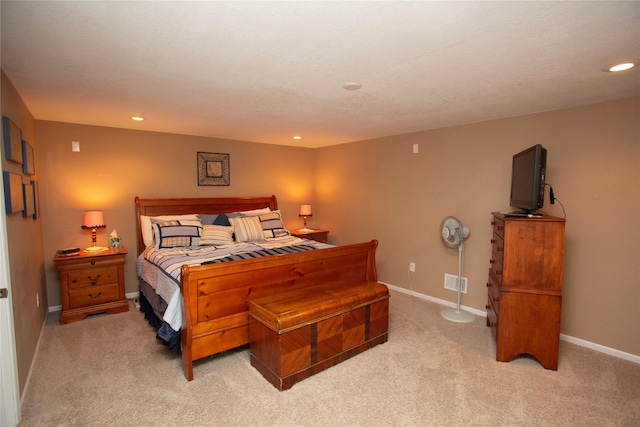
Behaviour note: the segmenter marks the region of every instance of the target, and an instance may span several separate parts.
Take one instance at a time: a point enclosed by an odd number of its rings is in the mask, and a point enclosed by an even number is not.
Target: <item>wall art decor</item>
[[[29,183],[27,184],[23,184],[23,198],[24,208],[22,212],[23,217],[27,218],[28,217],[33,217],[35,213],[34,193],[34,189],[33,184]]]
[[[7,117],[6,116],[2,118],[3,124],[3,135],[5,156],[7,159],[15,162],[21,164],[23,163],[22,148],[22,136],[20,128]]]
[[[39,201],[38,186],[38,182],[34,180],[29,181],[33,187],[33,193],[34,207],[33,220],[38,219],[39,215]]]
[[[20,212],[24,209],[23,188],[22,181],[22,175],[20,175],[4,171],[3,176],[4,185],[5,205],[6,213],[9,214]]]
[[[197,163],[198,185],[201,186],[230,186],[230,180],[229,154],[215,153],[197,152]]]
[[[26,142],[27,141],[22,140],[22,146],[23,168],[23,173],[30,175],[35,174],[35,169],[34,150],[32,146]]]

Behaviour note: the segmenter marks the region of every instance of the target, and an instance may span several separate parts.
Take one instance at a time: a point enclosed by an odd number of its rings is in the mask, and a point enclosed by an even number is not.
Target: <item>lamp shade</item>
[[[300,209],[299,216],[312,216],[312,210],[311,205],[307,204],[304,204],[300,206]]]
[[[84,212],[83,222],[83,226],[87,228],[91,228],[104,226],[104,219],[102,211],[94,210],[88,210]]]

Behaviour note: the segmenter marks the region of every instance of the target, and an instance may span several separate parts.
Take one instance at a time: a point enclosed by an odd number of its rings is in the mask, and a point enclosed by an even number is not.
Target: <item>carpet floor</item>
[[[532,357],[522,356],[508,363],[495,361],[495,341],[483,317],[470,324],[458,324],[446,321],[440,315],[442,306],[391,290],[389,341],[298,383],[287,391],[279,392],[250,365],[247,346],[194,362],[194,381],[188,382],[183,376],[180,356],[171,353],[155,339],[155,333],[132,304],[129,313],[91,316],[83,321],[59,326],[59,313],[49,314],[23,405],[21,426],[403,426],[640,426],[640,365],[565,342],[560,343],[558,371],[545,370]]]

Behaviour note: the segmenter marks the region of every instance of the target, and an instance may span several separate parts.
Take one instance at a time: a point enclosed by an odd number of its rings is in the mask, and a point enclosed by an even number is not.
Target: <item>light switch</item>
[[[413,152],[414,154],[418,153],[418,144],[416,143],[414,144],[413,145]]]
[[[75,152],[80,152],[80,142],[78,141],[72,141],[72,151]]]

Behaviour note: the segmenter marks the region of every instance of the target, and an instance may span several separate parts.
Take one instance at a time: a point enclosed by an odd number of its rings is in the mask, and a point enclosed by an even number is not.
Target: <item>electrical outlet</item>
[[[409,267],[409,271],[411,272],[415,272],[415,264],[414,262],[410,262]]]
[[[444,288],[458,292],[458,276],[445,273],[444,284]],[[461,283],[462,285],[461,289],[461,293],[467,294],[467,278],[462,277]]]

